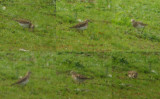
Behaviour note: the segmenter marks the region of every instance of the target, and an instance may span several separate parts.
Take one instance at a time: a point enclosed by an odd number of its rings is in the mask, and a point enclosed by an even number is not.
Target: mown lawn
[[[89,0],[94,2],[81,2],[74,0],[57,0],[56,5],[56,12],[53,0],[40,0],[36,1],[30,0],[10,0],[6,1],[0,0],[0,58],[0,99],[159,99],[160,97],[159,71],[160,71],[159,63],[160,56],[159,47],[160,43],[159,30],[160,1],[144,0]],[[22,19],[20,18],[31,20],[36,27],[33,33],[27,29],[23,29],[14,19]],[[89,25],[88,29],[81,32],[74,29],[68,29],[79,22],[76,20],[84,20],[89,18],[92,22]],[[25,86],[9,86],[21,77],[28,71],[32,72],[29,83]],[[93,78],[81,84],[76,83],[71,77],[70,72],[71,70],[75,71],[88,77]],[[132,27],[130,21],[132,18],[145,23],[150,24],[144,29],[144,33],[140,34],[141,30],[138,30]],[[134,70],[138,72],[138,78],[134,79],[130,79],[126,75],[129,70]]]
[[[147,98],[152,99],[150,98],[158,99],[160,91],[159,88],[159,69],[160,71],[159,64],[159,58],[160,53],[99,53],[75,53],[77,52],[69,53],[61,52],[57,53],[49,52],[0,52],[0,69],[1,67],[0,76],[1,81],[0,86],[0,98],[7,99],[14,97],[17,99],[49,99],[57,98],[68,99],[68,98],[73,99],[107,99],[105,98],[112,99],[121,99],[119,98],[126,99],[130,98],[133,99],[143,99]],[[30,81],[26,86],[9,86],[14,82],[21,76],[23,76],[28,70],[33,71],[31,76]],[[73,81],[70,74],[71,69],[79,73],[87,76],[92,78],[94,78],[85,82],[86,83],[79,84]],[[126,75],[129,70],[135,70],[139,73],[137,79],[129,79]]]
[[[147,1],[143,0],[107,0],[94,0],[95,2],[96,3],[78,2],[68,2],[72,0],[60,0],[58,1],[57,2],[57,26],[56,30],[58,31],[57,34],[58,41],[56,42],[58,52],[59,51],[92,51],[99,52],[122,51],[159,51],[159,40],[160,42],[159,33],[159,29],[160,31],[159,24],[159,0],[152,2],[152,0]],[[92,20],[92,23],[90,23],[88,29],[86,30],[82,33],[80,33],[73,29],[73,30],[68,28],[76,24],[78,19],[84,20],[88,19]],[[131,22],[130,21],[131,19],[135,19],[139,21],[141,21],[147,24],[149,24],[145,29],[143,33],[144,34],[140,34],[141,30],[137,30],[131,26]],[[108,8],[108,5],[110,5],[110,8]]]
[[[56,40],[55,36],[56,32],[55,22],[56,22],[55,16],[53,14],[54,7],[51,1],[49,0],[44,2],[44,0],[33,1],[31,0],[18,0],[14,1],[3,1],[0,6],[0,21],[1,19],[0,26],[0,39],[1,37],[0,44],[0,50],[3,51],[9,51],[7,50],[15,51],[19,50],[21,48],[34,51],[42,51],[55,49],[55,44]],[[34,32],[32,32],[27,29],[23,30],[23,29],[18,23],[13,20],[16,19],[25,19],[29,20],[34,24],[36,28],[35,28]],[[6,7],[5,11],[4,9],[3,11],[3,7]]]

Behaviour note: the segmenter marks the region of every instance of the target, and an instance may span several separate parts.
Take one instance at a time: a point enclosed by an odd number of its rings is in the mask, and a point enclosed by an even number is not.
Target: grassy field
[[[160,53],[159,51],[160,39],[159,33],[160,29],[159,19],[160,13],[160,1],[158,0],[135,0],[89,0],[85,2],[81,2],[77,0],[57,0],[56,5],[56,12],[55,9],[53,0],[6,0],[8,1],[0,0],[0,20],[1,18],[0,27],[0,99],[159,99],[160,97],[160,75],[159,73],[160,69],[159,65]],[[70,29],[68,28],[78,23],[78,20],[85,20],[89,18],[92,22],[89,25],[87,30],[80,32],[74,29]],[[71,77],[70,72],[72,70],[92,78],[94,78],[78,85]],[[20,18],[31,20],[36,27],[33,32],[28,29],[24,29],[13,19],[22,19]],[[21,77],[28,71],[32,72],[30,80],[28,84],[24,86],[17,85],[15,86],[9,86]],[[141,35],[141,29],[137,30],[131,26],[131,18],[148,24]],[[134,70],[138,72],[138,79],[129,79],[126,75],[129,70]],[[19,50],[24,49],[28,51]]]
[[[159,19],[159,9],[158,11],[159,5],[158,0],[152,3],[149,3],[153,1],[151,0],[147,1],[143,0],[144,1],[136,0],[114,0],[110,1],[102,0],[97,1],[94,3],[70,2],[66,2],[70,0],[62,0],[57,2],[57,26],[56,30],[58,31],[57,34],[58,41],[56,42],[58,52],[59,51],[92,51],[99,52],[122,51],[159,51],[159,44],[160,39],[158,31],[159,33],[160,27],[159,29],[160,24],[158,23]],[[84,20],[89,19],[93,22],[89,24],[89,28],[85,31],[83,33],[79,33],[75,30],[72,30],[68,28],[79,22],[76,21],[79,19]],[[145,29],[143,33],[144,34],[140,34],[141,30],[137,30],[131,26],[131,22],[130,21],[131,19],[135,19],[139,21],[143,21],[145,23],[149,24]],[[108,5],[110,5],[110,8],[108,8]]]

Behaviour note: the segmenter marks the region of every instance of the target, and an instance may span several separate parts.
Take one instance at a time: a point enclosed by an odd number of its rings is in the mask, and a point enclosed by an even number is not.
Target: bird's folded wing
[[[27,77],[24,77],[20,79],[16,82],[11,85],[13,85],[21,83],[26,80],[27,80]]]
[[[70,28],[76,28],[81,27],[87,24],[85,23],[87,22],[84,22],[80,23]]]
[[[81,79],[89,79],[89,78],[79,74],[77,74],[77,77]]]
[[[21,23],[23,23],[30,24],[31,22],[27,20],[14,20]]]
[[[149,24],[145,24],[142,22],[137,22],[142,25],[147,26]]]

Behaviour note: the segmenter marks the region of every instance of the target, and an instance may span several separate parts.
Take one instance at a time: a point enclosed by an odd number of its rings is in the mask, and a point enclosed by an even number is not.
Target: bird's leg
[[[34,32],[34,29],[29,29],[29,31]]]
[[[137,28],[136,30],[137,34],[139,31]]]
[[[83,81],[83,86],[85,86],[85,83]]]
[[[141,32],[142,35],[143,32],[145,27],[144,27]]]

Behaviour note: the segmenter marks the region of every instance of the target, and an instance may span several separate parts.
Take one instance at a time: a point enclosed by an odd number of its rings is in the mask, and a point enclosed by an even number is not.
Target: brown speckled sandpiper
[[[24,28],[29,28],[33,30],[34,29],[34,25],[30,22],[32,21],[21,19],[17,19],[14,21],[17,21],[21,27],[22,26]]]
[[[73,79],[79,83],[81,83],[88,79],[92,79],[87,77],[86,77],[73,71],[70,72],[70,73]]]
[[[143,30],[140,32],[142,33],[144,29],[146,25],[147,26],[148,25],[138,21],[136,21],[133,19],[131,19],[132,26],[136,28],[143,28]]]
[[[137,78],[138,74],[136,71],[128,71],[128,77],[131,78]]]
[[[24,77],[20,79],[16,82],[11,85],[26,85],[28,83],[30,76],[31,72],[30,71],[28,72],[27,73]]]
[[[69,28],[74,28],[79,30],[83,30],[87,29],[89,20],[88,19],[83,22],[80,22],[80,23]]]

